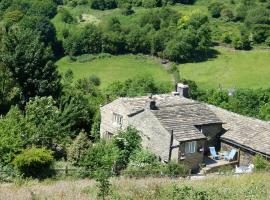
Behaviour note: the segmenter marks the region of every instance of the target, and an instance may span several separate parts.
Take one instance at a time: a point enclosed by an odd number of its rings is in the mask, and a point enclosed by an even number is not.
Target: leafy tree
[[[40,36],[40,40],[47,46],[50,44],[52,44],[52,46],[55,46],[57,41],[56,36],[56,30],[54,26],[50,21],[48,18],[41,16],[27,16],[23,18],[18,25],[22,28],[20,29],[30,29],[34,32]]]
[[[27,143],[28,136],[27,135],[27,124],[20,110],[16,107],[12,107],[5,117],[0,118],[0,161],[1,165],[6,165],[10,163],[14,159],[15,155],[21,151]]]
[[[116,0],[92,0],[91,7],[91,8],[101,10],[112,9],[117,8],[117,4]]]
[[[260,108],[259,115],[261,119],[265,120],[270,121],[270,102],[267,103]]]
[[[9,110],[11,105],[16,103],[19,101],[20,97],[19,98],[20,91],[18,87],[17,88],[14,82],[9,75],[9,74],[6,68],[5,67],[0,65],[0,115],[3,114],[5,114]]]
[[[75,139],[71,145],[68,149],[68,161],[70,161],[74,166],[78,165],[82,157],[87,153],[88,149],[90,149],[92,145],[92,143],[91,142],[87,136],[86,132],[83,129]]]
[[[19,86],[22,92],[24,102],[28,101],[30,97],[33,97],[37,95],[42,96],[46,96],[51,95],[57,97],[61,90],[60,76],[54,64],[50,59],[53,57],[50,49],[45,47],[44,43],[42,43],[39,35],[32,31],[28,29],[13,29],[3,36],[3,45],[1,49],[1,59],[4,66],[8,69],[11,74],[11,76]]]
[[[27,104],[25,108],[25,119],[27,123],[31,126],[29,130],[28,141],[30,143],[40,147],[46,147],[54,150],[57,146],[60,146],[66,142],[68,133],[65,131],[68,131],[60,121],[60,113],[59,109],[55,105],[55,103],[52,97],[36,97],[30,100]]]
[[[87,25],[83,30],[77,34],[71,35],[64,41],[64,48],[66,53],[72,56],[80,55],[85,54],[93,54],[100,53],[102,50],[102,33],[96,26],[92,25]]]

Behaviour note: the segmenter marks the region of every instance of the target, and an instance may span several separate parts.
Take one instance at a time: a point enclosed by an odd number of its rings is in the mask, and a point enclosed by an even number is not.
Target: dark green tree
[[[1,49],[1,60],[4,66],[8,69],[11,74],[11,76],[21,89],[24,103],[28,101],[30,97],[33,97],[37,95],[41,96],[45,96],[52,95],[53,97],[57,97],[61,90],[60,76],[54,64],[51,60],[53,56],[52,51],[41,42],[41,38],[33,31],[29,29],[23,29],[17,28],[9,31],[3,38],[3,45]]]

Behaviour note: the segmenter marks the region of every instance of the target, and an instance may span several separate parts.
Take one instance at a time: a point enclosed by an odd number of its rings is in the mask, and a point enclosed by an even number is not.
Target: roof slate
[[[218,107],[178,96],[166,95],[154,95],[151,99],[147,96],[130,98],[121,98],[115,101],[118,104],[123,104],[126,108],[130,116],[134,115],[139,112],[146,110],[149,110],[153,113],[168,132],[174,131],[175,140],[182,141],[201,139],[206,138],[196,127],[196,125],[202,125],[218,123],[223,123],[223,127],[225,131],[221,138],[227,141],[230,141],[252,149],[255,151],[270,155],[270,124],[267,122],[233,113]],[[155,99],[158,110],[153,110],[149,109],[149,102],[154,99]]]

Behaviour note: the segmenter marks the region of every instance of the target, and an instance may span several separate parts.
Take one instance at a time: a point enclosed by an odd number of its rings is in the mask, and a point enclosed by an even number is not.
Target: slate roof
[[[224,141],[235,143],[259,153],[270,155],[270,124],[267,122],[253,118],[240,115],[220,108],[210,105],[207,106],[224,122],[223,127],[226,131],[221,137]]]
[[[148,109],[148,103],[152,100],[156,100],[157,110],[150,110],[157,118],[163,126],[168,132],[174,131],[175,138],[179,141],[185,141],[199,139],[204,139],[205,137],[196,127],[196,125],[213,124],[222,122],[205,104],[181,97],[177,96],[165,95],[159,95],[151,97],[153,98],[151,99],[148,97],[122,98],[121,101],[130,112],[129,113],[130,116],[146,109]]]
[[[142,112],[149,108],[149,102],[154,99],[159,110],[150,110],[157,118],[163,126],[169,133],[173,129],[175,138],[179,141],[185,141],[206,138],[196,127],[196,125],[200,125],[222,123],[225,132],[221,137],[221,139],[230,142],[241,145],[243,147],[253,151],[262,153],[270,156],[270,124],[267,122],[233,113],[215,106],[177,96],[167,95],[155,95],[151,100],[148,96],[129,98],[121,98],[117,100],[117,104],[121,103],[126,109],[130,116],[135,115],[139,112]]]

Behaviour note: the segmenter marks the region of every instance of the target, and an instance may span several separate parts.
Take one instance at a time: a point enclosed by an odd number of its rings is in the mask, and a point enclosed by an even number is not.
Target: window
[[[123,122],[123,116],[115,113],[113,113],[113,124],[117,126],[122,126]]]
[[[113,135],[111,132],[106,131],[105,136],[106,139],[112,139]]]
[[[196,151],[197,142],[196,141],[192,141],[190,142],[186,142],[185,145],[185,153],[195,153]]]

